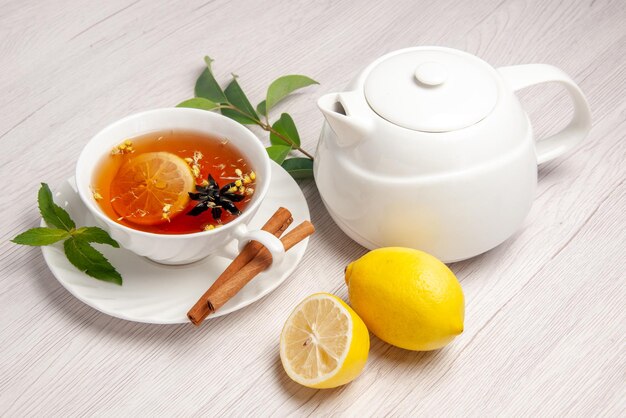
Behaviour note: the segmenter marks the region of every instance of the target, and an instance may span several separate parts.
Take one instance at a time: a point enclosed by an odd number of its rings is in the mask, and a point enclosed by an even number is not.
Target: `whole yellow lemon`
[[[389,344],[409,350],[423,351],[439,349],[449,343],[463,331],[464,317],[464,297],[462,289],[453,272],[444,264],[433,256],[419,250],[397,247],[375,249],[347,266],[345,279],[348,286],[351,306],[362,319],[370,331]]]

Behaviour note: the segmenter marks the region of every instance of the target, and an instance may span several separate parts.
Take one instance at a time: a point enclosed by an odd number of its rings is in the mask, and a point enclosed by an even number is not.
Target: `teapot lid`
[[[448,48],[427,47],[407,50],[384,58],[372,68],[364,83],[364,93],[369,106],[381,117],[392,123],[409,129],[430,132],[446,132],[461,129],[474,124],[485,118],[495,107],[498,96],[498,89],[492,67],[480,59],[468,53]]]

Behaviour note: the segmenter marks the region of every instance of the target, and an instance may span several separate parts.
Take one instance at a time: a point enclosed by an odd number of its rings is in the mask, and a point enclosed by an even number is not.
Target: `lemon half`
[[[305,386],[313,388],[333,388],[347,383],[355,379],[362,371],[367,360],[369,349],[369,335],[366,326],[356,313],[340,299],[333,295],[325,293],[317,293],[306,298],[296,307],[287,320],[281,333],[280,348],[280,356],[284,369],[291,379]]]

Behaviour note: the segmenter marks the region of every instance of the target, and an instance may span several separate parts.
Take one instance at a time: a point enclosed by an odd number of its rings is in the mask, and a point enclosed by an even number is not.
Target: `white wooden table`
[[[1,0],[0,5],[0,145],[2,190],[0,208],[0,415],[5,416],[315,415],[626,415],[626,253],[626,139],[626,4],[623,0],[557,1],[377,1],[361,2],[315,1],[234,2],[230,1],[71,1]],[[390,346],[373,337],[368,367],[357,381],[337,390],[317,391],[296,385],[284,374],[278,356],[278,338],[284,320],[297,302],[310,293],[327,290],[346,299],[343,266],[366,252],[336,228],[323,206],[313,182],[302,182],[317,231],[297,272],[272,294],[242,311],[206,323],[203,327],[143,325],[111,318],[80,303],[59,285],[46,266],[39,249],[15,246],[7,240],[40,221],[34,201],[40,180],[56,187],[73,174],[74,164],[83,144],[101,127],[131,112],[172,105],[191,96],[205,53],[214,57],[216,74],[223,80],[233,71],[256,104],[270,81],[286,73],[305,73],[322,83],[280,106],[293,114],[307,150],[314,150],[322,120],[314,102],[321,94],[341,89],[355,73],[380,54],[403,47],[428,44],[445,45],[473,52],[496,66],[543,61],[560,67],[579,82],[593,109],[594,125],[590,138],[576,150],[541,167],[537,198],[523,228],[502,246],[474,259],[452,265],[466,293],[466,331],[444,350],[426,353],[408,352]],[[540,137],[563,126],[570,114],[566,95],[554,86],[525,91],[523,100]]]

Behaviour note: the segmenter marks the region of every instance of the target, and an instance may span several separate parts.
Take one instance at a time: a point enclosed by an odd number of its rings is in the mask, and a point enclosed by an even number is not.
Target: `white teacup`
[[[233,240],[239,241],[240,248],[251,240],[259,241],[271,252],[274,262],[279,261],[284,254],[284,248],[280,240],[270,233],[262,230],[249,230],[247,225],[256,213],[269,188],[271,173],[270,159],[258,138],[247,129],[236,122],[219,114],[202,110],[186,108],[162,108],[131,115],[109,125],[95,135],[87,144],[79,156],[76,168],[76,179],[78,194],[99,225],[109,233],[122,247],[160,263],[173,265],[194,262],[220,250]],[[197,233],[172,235],[151,233],[137,230],[124,226],[109,218],[103,211],[95,200],[91,191],[94,173],[102,158],[110,153],[111,149],[124,140],[154,131],[185,130],[209,134],[227,138],[244,156],[257,175],[254,195],[242,214],[222,227]]]

